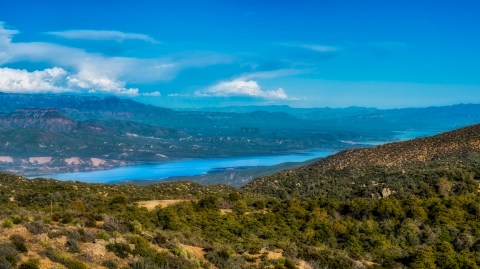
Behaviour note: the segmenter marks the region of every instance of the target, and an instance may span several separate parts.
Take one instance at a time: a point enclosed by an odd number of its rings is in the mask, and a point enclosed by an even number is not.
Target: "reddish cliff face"
[[[13,113],[1,116],[0,117],[0,128],[5,129],[25,129],[29,128],[40,129],[51,131],[72,131],[77,127],[77,123],[71,119],[61,114],[58,110],[54,109],[21,109]]]

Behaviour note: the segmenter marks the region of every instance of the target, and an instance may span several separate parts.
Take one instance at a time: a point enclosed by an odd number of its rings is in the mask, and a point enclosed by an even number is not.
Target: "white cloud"
[[[67,72],[61,68],[56,67],[54,68],[46,69],[41,71],[37,70],[32,72],[25,70],[6,68],[0,68],[0,90],[5,91],[18,93],[22,93],[26,92],[30,93],[45,92],[63,92],[68,91],[60,85],[64,82],[67,76]]]
[[[86,90],[90,93],[103,93],[119,95],[134,96],[138,96],[140,91],[136,88],[125,88],[125,82],[115,80],[106,76],[98,76],[94,74],[82,72],[75,75],[68,76],[66,79],[67,87],[75,89]]]
[[[1,21],[0,22],[0,45],[10,43],[12,39],[13,36],[19,33],[19,31],[17,30],[9,29],[5,28],[5,23]]]
[[[161,93],[159,91],[156,91],[152,92],[142,93],[142,96],[155,97],[161,96]]]
[[[277,100],[288,99],[288,97],[284,90],[281,88],[274,90],[263,90],[257,82],[253,80],[233,79],[235,80],[221,82],[203,91],[196,92],[198,96],[209,96],[230,97],[235,96],[240,97],[242,96],[260,98],[272,100]]]
[[[135,96],[139,95],[138,89],[132,88],[125,88],[125,83],[113,80],[106,77],[91,77],[79,75],[71,75],[64,68],[55,67],[42,70],[36,70],[31,72],[22,69],[0,68],[0,90],[5,92],[22,93],[34,93],[51,92],[55,93],[72,92],[84,92],[110,94],[120,95]]]
[[[113,40],[119,42],[123,42],[126,40],[138,40],[147,42],[155,44],[160,42],[149,36],[144,34],[134,33],[127,33],[119,31],[103,30],[65,30],[67,31],[46,32],[46,34],[64,38],[69,39],[97,40]]]
[[[226,62],[231,60],[221,55],[201,55],[196,58],[190,55],[181,58],[177,55],[177,59],[165,58],[108,57],[100,54],[88,52],[82,49],[42,42],[14,42],[12,38],[20,32],[14,30],[6,29],[0,21],[0,65],[19,62],[28,62],[45,63],[62,68],[68,72],[64,87],[99,93],[125,94],[133,96],[141,94],[138,89],[126,87],[127,83],[147,83],[172,79],[182,70],[187,68],[204,66]]]
[[[176,93],[171,93],[166,96],[171,97],[191,97],[191,95],[190,94]],[[198,92],[197,95],[199,95],[202,93]]]

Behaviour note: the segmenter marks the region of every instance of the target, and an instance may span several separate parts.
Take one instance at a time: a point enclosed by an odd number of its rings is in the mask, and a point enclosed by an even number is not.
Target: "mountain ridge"
[[[461,170],[474,171],[480,170],[480,126],[479,124],[429,137],[415,139],[408,141],[390,143],[370,148],[352,149],[343,151],[314,163],[300,168],[288,170],[272,175],[255,179],[244,186],[244,190],[277,196],[304,196],[309,197],[318,195],[342,199],[360,196],[383,196],[385,192],[399,192],[403,195],[410,193],[419,193],[420,182],[428,178],[428,185],[435,185],[437,180],[443,177],[459,177],[458,172],[468,179],[468,172]],[[476,188],[479,184],[472,178],[468,184],[469,188]],[[457,188],[468,188],[465,186]]]

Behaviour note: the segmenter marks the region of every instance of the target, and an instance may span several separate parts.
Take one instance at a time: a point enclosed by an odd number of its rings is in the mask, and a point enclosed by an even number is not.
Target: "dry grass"
[[[179,245],[182,249],[186,251],[192,255],[197,259],[204,263],[208,264],[210,269],[216,269],[216,267],[208,261],[205,257],[206,253],[203,248],[199,247],[192,246],[188,245],[180,244]]]
[[[184,202],[192,201],[193,200],[183,199],[179,199],[175,200],[156,200],[140,201],[135,203],[140,207],[144,207],[151,211],[152,210],[153,210],[158,206],[162,208],[177,204]]]

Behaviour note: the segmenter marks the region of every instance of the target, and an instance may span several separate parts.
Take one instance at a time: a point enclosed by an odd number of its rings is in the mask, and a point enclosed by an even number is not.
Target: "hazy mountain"
[[[354,107],[342,109],[327,108],[309,109],[300,109],[281,106],[231,108],[223,112],[191,111],[180,111],[148,105],[122,98],[73,95],[0,93],[0,168],[17,173],[31,172],[68,171],[103,168],[140,162],[158,162],[184,158],[226,157],[252,155],[281,154],[316,149],[338,150],[360,146],[364,143],[380,143],[398,139],[399,131],[431,131],[448,130],[478,122],[480,117],[480,105],[463,105],[417,109],[384,110]],[[45,158],[41,162],[28,160],[36,157]],[[93,162],[91,158],[102,160]]]
[[[278,106],[241,106],[219,107],[202,108],[197,110],[203,111],[237,113],[249,113],[258,111],[287,113],[301,119],[321,122],[322,124],[326,124],[336,121],[338,126],[350,126],[367,125],[371,122],[381,123],[380,127],[386,127],[391,128],[396,125],[399,128],[418,128],[425,127],[433,129],[445,129],[462,127],[480,122],[480,105],[476,104],[458,104],[458,105],[417,108],[382,109],[362,107],[332,108],[327,107],[323,108],[294,108],[286,105]]]
[[[39,129],[53,131],[71,131],[77,128],[77,124],[71,119],[63,115],[56,109],[21,109],[7,115],[0,115],[0,128],[3,129],[28,129],[26,128]]]

